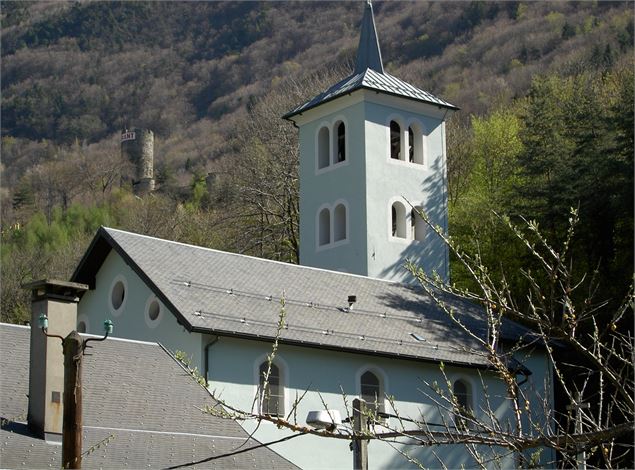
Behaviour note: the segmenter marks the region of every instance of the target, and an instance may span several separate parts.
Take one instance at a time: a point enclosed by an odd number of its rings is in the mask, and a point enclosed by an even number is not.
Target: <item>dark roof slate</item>
[[[202,413],[199,408],[216,403],[205,389],[198,384],[162,347],[156,344],[112,338],[95,344],[83,361],[83,389],[84,451],[112,435],[108,443],[83,458],[83,468],[163,468],[230,452],[248,439],[247,448],[258,444],[235,422]],[[25,424],[27,407],[30,328],[0,323],[0,350],[2,378],[0,382],[0,415],[7,420],[0,431],[0,468],[60,468],[62,447],[32,436]],[[297,468],[270,449],[260,448],[253,451],[213,461],[206,464],[206,468]]]
[[[271,340],[275,337],[280,311],[280,299],[284,296],[286,304],[285,328],[280,334],[283,343],[438,362],[442,361],[486,367],[487,360],[477,341],[458,328],[421,288],[360,276],[295,265],[203,248],[107,228],[101,228],[92,246],[102,246],[104,241],[117,251],[188,329],[213,334]],[[482,336],[486,335],[486,325],[479,307],[456,298],[447,299],[463,322],[474,332]],[[96,253],[97,263],[92,262],[90,249],[72,279],[77,282],[87,282],[99,268],[104,253]],[[510,339],[516,339],[526,330],[509,322],[504,330]],[[349,294],[358,298],[351,311],[347,311]],[[412,332],[425,340],[418,342]]]

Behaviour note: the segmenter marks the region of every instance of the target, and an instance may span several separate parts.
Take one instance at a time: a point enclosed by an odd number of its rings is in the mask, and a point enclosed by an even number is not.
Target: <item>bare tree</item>
[[[515,466],[528,467],[557,463],[548,460],[556,454],[559,464],[569,467],[629,468],[632,464],[632,437],[635,426],[632,319],[634,295],[632,285],[618,308],[607,311],[609,303],[595,301],[596,287],[593,278],[579,280],[573,279],[569,249],[578,219],[576,211],[572,211],[568,237],[561,249],[555,249],[544,239],[535,223],[526,221],[521,229],[503,217],[499,218],[526,247],[541,267],[540,272],[524,272],[531,286],[523,301],[515,297],[503,279],[494,281],[478,256],[465,253],[437,227],[432,227],[446,242],[477,283],[479,290],[471,292],[443,283],[438,277],[429,275],[408,262],[406,267],[416,275],[426,291],[455,324],[478,342],[494,374],[505,387],[510,411],[505,417],[499,416],[484,377],[482,381],[483,400],[477,411],[464,404],[460,391],[454,389],[445,372],[444,364],[439,365],[444,382],[425,382],[422,392],[439,409],[440,423],[429,423],[422,418],[401,415],[392,397],[387,397],[393,408],[393,414],[379,412],[377,407],[369,406],[365,416],[371,425],[367,431],[356,431],[350,420],[346,424],[321,430],[310,428],[297,420],[296,412],[307,391],[297,397],[286,417],[235,408],[217,397],[219,405],[205,410],[212,414],[232,419],[264,421],[294,432],[293,436],[308,434],[351,441],[374,440],[437,448],[444,446],[464,446],[476,465],[482,468],[509,466],[511,457]],[[532,354],[539,349],[553,371],[553,382],[546,380],[544,389],[520,387],[518,376],[527,373],[514,357]],[[462,298],[481,305],[487,331],[474,331],[467,327],[460,311],[455,311],[448,301],[449,296]],[[513,346],[502,343],[502,332],[509,319],[527,327],[526,334]],[[552,392],[554,385],[566,399],[568,406],[554,408]],[[423,467],[412,455],[395,445],[395,449],[409,461]],[[279,336],[285,325],[284,299],[277,332]],[[349,418],[353,413],[349,399],[343,392],[343,399]],[[266,400],[266,391],[259,390],[253,400]],[[277,339],[267,361],[273,361],[277,347]],[[445,464],[439,452],[433,450],[443,468]],[[395,417],[391,428],[384,417]],[[571,350],[577,359],[569,362]],[[262,410],[263,406],[253,406],[251,410]],[[540,455],[549,448],[548,456]]]
[[[294,107],[322,91],[344,74],[342,68],[335,68],[322,74],[311,75],[298,80],[288,79],[252,106],[247,117],[236,129],[234,135],[235,156],[225,160],[220,178],[226,178],[226,190],[232,195],[226,224],[234,226],[236,243],[235,250],[273,259],[295,262],[299,261],[299,213],[298,174],[299,154],[297,133],[291,123],[279,118]]]

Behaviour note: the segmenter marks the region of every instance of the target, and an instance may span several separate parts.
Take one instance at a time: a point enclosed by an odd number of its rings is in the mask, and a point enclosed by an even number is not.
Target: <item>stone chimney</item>
[[[28,425],[38,435],[48,440],[61,440],[63,413],[64,361],[61,339],[46,337],[39,327],[39,317],[43,312],[48,318],[48,333],[65,337],[77,327],[77,304],[84,292],[89,289],[87,285],[69,282],[50,280],[42,280],[23,285],[23,288],[31,290],[31,326]]]

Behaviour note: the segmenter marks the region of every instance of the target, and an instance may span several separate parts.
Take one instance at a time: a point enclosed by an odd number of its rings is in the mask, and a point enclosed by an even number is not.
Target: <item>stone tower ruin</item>
[[[148,129],[143,129],[135,128],[130,130],[126,129],[121,133],[121,148],[122,156],[126,158],[135,165],[135,175],[132,182],[134,194],[140,196],[147,194],[154,190],[155,183],[153,176],[153,158],[154,136],[153,132]]]

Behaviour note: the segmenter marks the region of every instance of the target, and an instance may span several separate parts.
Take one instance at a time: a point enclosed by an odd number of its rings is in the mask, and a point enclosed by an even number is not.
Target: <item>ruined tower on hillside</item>
[[[135,165],[135,175],[132,182],[134,194],[140,196],[147,194],[154,190],[153,163],[154,134],[151,130],[134,128],[130,130],[126,129],[121,133],[121,148],[122,156],[126,158]]]

